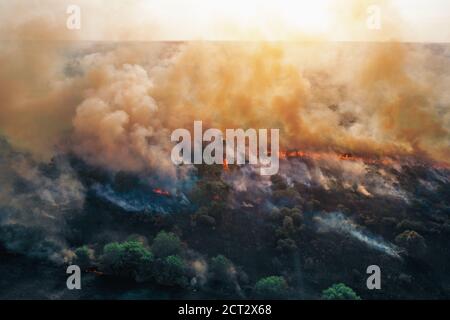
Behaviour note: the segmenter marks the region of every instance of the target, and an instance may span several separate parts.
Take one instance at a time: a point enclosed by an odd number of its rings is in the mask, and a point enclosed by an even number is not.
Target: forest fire
[[[281,160],[284,160],[292,158],[297,158],[317,160],[340,161],[346,161],[361,162],[366,164],[375,165],[383,165],[387,166],[392,165],[399,162],[391,157],[374,157],[354,155],[350,153],[343,153],[341,154],[330,152],[302,151],[290,150],[292,151],[280,151],[279,156]],[[423,165],[430,166],[437,169],[448,169],[450,168],[448,164],[441,162],[436,162],[426,158],[427,157],[418,157],[414,158],[404,158],[404,161],[408,163],[413,163],[417,165]]]
[[[224,171],[229,171],[229,169],[228,162],[225,158],[223,162],[223,167]]]
[[[104,274],[105,273],[100,271],[95,267],[90,267],[86,268],[85,272],[93,274],[97,276],[103,276]]]
[[[279,151],[279,160],[287,160],[297,158],[306,160],[325,161],[342,161],[361,162],[370,165],[378,165],[391,166],[397,163],[398,164],[400,159],[398,157],[392,158],[394,157],[366,156],[356,155],[349,153],[338,153],[326,151],[321,152],[317,151],[295,150],[291,150],[287,151]],[[425,157],[416,157],[403,157],[405,164],[413,164],[423,166],[430,166],[437,169],[450,169],[450,167],[447,163],[433,161]],[[225,158],[223,165],[223,171],[229,171],[229,165]],[[268,154],[270,157],[270,152]]]
[[[298,150],[293,150],[289,151],[280,151],[279,154],[280,159],[285,160],[291,158],[300,158],[316,160],[331,160],[354,161],[358,161],[363,162],[369,164],[381,164],[386,165],[393,164],[394,160],[387,158],[380,159],[378,158],[372,158],[360,156],[356,156],[349,153],[338,154],[330,152],[303,151]]]
[[[249,314],[272,315],[279,311],[271,301],[335,300],[450,300],[450,46],[449,1],[318,0],[313,2],[264,0],[203,2],[192,0],[105,1],[0,0],[0,274],[0,300],[173,300],[176,307],[165,310],[167,314],[213,316],[218,313],[206,306],[178,308],[183,300],[244,301],[233,306],[251,306]],[[246,311],[228,306],[227,313]]]

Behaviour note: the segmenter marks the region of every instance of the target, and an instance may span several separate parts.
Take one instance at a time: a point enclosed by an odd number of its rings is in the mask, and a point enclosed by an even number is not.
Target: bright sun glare
[[[286,0],[239,0],[217,1],[191,0],[189,1],[169,0],[168,5],[163,8],[155,6],[149,2],[148,7],[150,13],[160,12],[156,16],[165,17],[170,16],[174,18],[172,22],[177,34],[192,33],[205,35],[210,38],[216,38],[213,36],[223,32],[234,38],[261,37],[267,40],[272,40],[305,34],[314,36],[324,34],[329,30],[331,18],[330,9],[331,0],[298,1]],[[173,8],[178,8],[174,14]],[[184,28],[178,28],[181,24]]]

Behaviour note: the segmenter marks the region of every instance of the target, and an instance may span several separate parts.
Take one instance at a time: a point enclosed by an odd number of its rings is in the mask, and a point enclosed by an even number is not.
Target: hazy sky
[[[320,37],[336,40],[363,40],[396,38],[407,41],[450,41],[450,0],[309,0],[229,0],[225,1],[203,0],[177,0],[161,1],[149,0],[144,2],[143,8],[157,21],[162,31],[170,38],[198,38],[214,40],[263,38],[274,40],[308,37]],[[380,31],[367,31],[366,22],[368,17],[367,8],[372,4],[380,5],[382,26]]]
[[[143,2],[143,10],[155,19],[165,37],[185,39],[236,40],[258,38],[276,40],[317,37],[335,40],[371,40],[395,38],[407,41],[450,41],[450,0],[309,0],[229,0],[225,1],[205,0],[170,0],[162,1],[148,0]],[[368,17],[367,8],[372,4],[380,5],[382,27],[380,31],[367,31],[366,22]]]
[[[98,40],[305,40],[353,40],[360,41],[395,40],[429,42],[450,42],[450,0],[217,0],[57,0],[0,0],[0,27],[12,20],[19,20],[23,17],[44,11],[53,15],[58,19],[66,17],[66,9],[69,4],[77,4],[81,9],[82,29],[78,32],[81,39]],[[378,5],[381,10],[381,30],[371,30],[367,29],[368,8],[372,5]]]

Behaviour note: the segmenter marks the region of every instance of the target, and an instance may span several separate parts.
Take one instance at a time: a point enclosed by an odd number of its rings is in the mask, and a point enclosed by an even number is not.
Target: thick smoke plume
[[[39,167],[37,163],[25,155],[13,151],[4,140],[0,140],[0,152],[2,156],[0,163],[0,242],[9,250],[39,258],[48,258],[56,262],[64,262],[72,253],[67,249],[66,238],[66,219],[82,209],[85,198],[85,189],[69,165],[63,159],[57,159],[44,168]]]
[[[438,50],[432,46],[399,44],[365,44],[350,46],[343,44],[311,44],[300,47],[293,44],[257,44],[217,43],[92,45],[26,41],[2,43],[0,51],[0,96],[2,103],[0,110],[0,130],[14,146],[30,152],[38,159],[48,161],[54,154],[72,152],[92,164],[111,169],[138,172],[154,170],[173,177],[177,174],[170,160],[170,132],[177,128],[191,128],[194,120],[202,119],[205,127],[228,128],[280,128],[281,148],[354,153],[376,157],[412,156],[449,164],[449,97],[445,94],[449,79],[448,48]],[[56,37],[47,22],[31,19],[33,33],[41,28],[48,41]],[[29,27],[17,26],[25,40]]]
[[[12,5],[1,2],[0,46],[0,133],[14,150],[7,155],[2,150],[0,199],[2,208],[9,208],[10,216],[2,215],[1,225],[33,225],[54,230],[48,236],[53,243],[62,241],[59,233],[63,220],[57,212],[62,206],[81,207],[84,199],[83,187],[69,166],[62,160],[56,164],[58,173],[49,177],[36,167],[71,154],[92,166],[112,172],[126,171],[145,176],[159,176],[172,182],[184,177],[190,168],[175,168],[170,159],[170,133],[177,128],[192,128],[193,120],[202,120],[205,128],[280,128],[281,150],[302,150],[307,152],[340,154],[348,153],[371,158],[413,159],[446,165],[450,165],[450,96],[447,91],[450,84],[450,47],[419,44],[387,43],[278,43],[189,42],[185,43],[135,42],[113,43],[77,42],[79,34],[65,30],[64,2],[49,1],[47,6],[29,8],[22,2]],[[369,197],[375,194],[393,194],[404,197],[393,188],[396,182],[389,173],[380,172],[388,178],[366,177],[367,168],[362,162],[343,165],[326,163],[345,186],[356,186],[357,191]],[[325,189],[332,183],[322,166],[307,167],[301,164],[294,168],[282,168],[282,173],[293,171],[301,182],[321,184]],[[353,228],[344,228],[345,221],[336,225],[362,241],[381,250],[389,250],[384,245],[372,243],[370,237]],[[251,173],[243,171],[241,177],[230,184],[243,190],[253,187],[246,177]],[[36,189],[18,192],[16,181],[25,181]],[[105,198],[116,196],[107,189],[99,188]],[[263,197],[269,186],[263,183],[257,192]],[[105,16],[105,22],[112,34],[117,30]],[[27,155],[25,160],[15,161],[15,152]],[[149,34],[157,30],[142,28]],[[61,11],[51,13],[54,7]]]

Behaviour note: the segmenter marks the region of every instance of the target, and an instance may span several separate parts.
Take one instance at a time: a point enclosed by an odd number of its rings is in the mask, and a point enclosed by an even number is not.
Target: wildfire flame
[[[223,168],[225,171],[229,171],[229,168],[228,163],[226,159],[224,159],[223,164]]]
[[[295,150],[291,151],[280,151],[279,154],[280,159],[284,160],[290,158],[300,158],[318,160],[334,160],[355,161],[359,161],[370,164],[378,164],[380,163],[386,165],[393,164],[394,160],[387,158],[379,159],[360,156],[356,156],[348,153],[340,154],[340,155],[335,153],[329,152],[322,152],[306,151]]]
[[[159,188],[155,188],[154,190],[153,188],[153,192],[160,195],[166,196],[170,196],[170,193],[167,191],[163,190]]]
[[[286,160],[294,158],[299,158],[303,159],[333,161],[347,161],[362,162],[366,164],[379,165],[393,165],[399,162],[399,159],[396,159],[388,157],[370,157],[366,156],[354,155],[350,153],[343,153],[341,154],[333,152],[323,152],[300,150],[291,150],[287,151],[279,151],[279,160]],[[442,169],[450,169],[450,166],[444,163],[438,162],[434,162],[427,161],[425,157],[422,162],[420,159],[413,160],[411,159],[404,159],[411,164],[411,161],[417,165],[430,165],[435,168]],[[229,166],[225,158],[224,160],[223,165],[224,171],[229,171]],[[268,154],[270,157],[270,152]]]
[[[331,152],[298,151],[280,151],[279,156],[281,160],[285,160],[291,158],[298,158],[318,160],[351,161],[357,161],[362,162],[366,164],[373,164],[392,165],[399,162],[393,158],[385,157],[382,158],[378,157],[371,157],[355,155],[348,153],[338,154]],[[413,162],[418,165],[430,165],[435,168],[444,169],[448,169],[450,168],[447,164],[438,162],[434,162],[431,163],[425,159],[417,159]]]
[[[85,270],[87,273],[91,273],[94,274],[98,276],[103,276],[104,274],[103,272],[99,271],[98,271],[96,267],[89,267]]]

